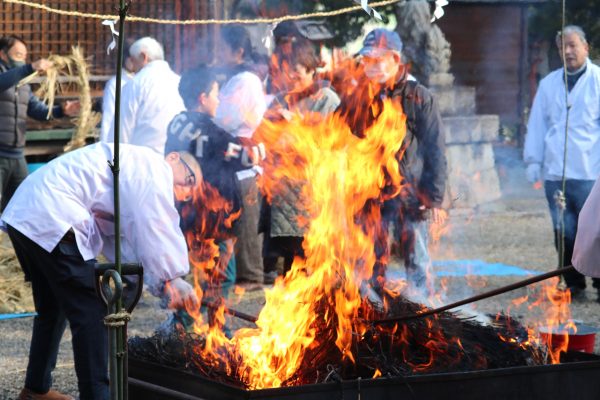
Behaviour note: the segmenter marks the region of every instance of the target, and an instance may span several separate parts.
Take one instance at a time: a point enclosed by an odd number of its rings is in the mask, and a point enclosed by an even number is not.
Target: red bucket
[[[563,348],[566,340],[568,340],[567,351],[577,351],[589,353],[593,353],[595,344],[595,340],[598,329],[595,327],[578,322],[574,322],[575,328],[571,325],[567,326],[563,324],[557,327],[550,328],[546,327],[540,328],[540,336],[546,344],[550,343],[550,346],[554,349]]]

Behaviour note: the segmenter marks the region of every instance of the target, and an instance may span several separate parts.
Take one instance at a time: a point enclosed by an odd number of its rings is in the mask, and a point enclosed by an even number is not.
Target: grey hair
[[[158,41],[151,37],[144,37],[135,41],[131,46],[129,50],[129,55],[138,58],[143,53],[147,55],[150,61],[160,60],[164,60],[164,51],[162,45]]]
[[[569,25],[564,27],[563,31],[565,36],[566,35],[571,34],[573,33],[578,35],[584,44],[587,44],[586,36],[585,33],[582,28],[576,25]],[[562,32],[558,30],[558,32],[555,39],[557,44],[560,48],[561,44],[561,36]]]

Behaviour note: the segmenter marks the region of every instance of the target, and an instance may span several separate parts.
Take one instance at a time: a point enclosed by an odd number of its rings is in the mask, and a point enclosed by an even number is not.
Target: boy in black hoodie
[[[262,150],[249,146],[217,126],[212,121],[219,103],[218,96],[219,89],[216,75],[210,67],[201,66],[184,72],[179,85],[179,92],[187,109],[176,116],[170,123],[168,127],[165,152],[180,151],[188,151],[196,157],[202,170],[203,186],[202,193],[190,202],[185,202],[179,205],[182,230],[193,234],[194,241],[191,245],[195,247],[213,239],[219,246],[219,259],[215,279],[208,286],[209,292],[203,297],[212,301],[226,296],[236,277],[236,265],[233,253],[234,223],[240,216],[242,203],[236,173],[251,166],[254,154]]]

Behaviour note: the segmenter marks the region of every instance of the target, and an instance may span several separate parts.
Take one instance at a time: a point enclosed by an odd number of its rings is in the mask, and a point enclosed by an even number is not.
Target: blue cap
[[[377,28],[368,33],[363,42],[363,47],[359,53],[360,55],[373,56],[377,56],[388,51],[401,52],[403,47],[402,41],[397,32],[381,28]]]

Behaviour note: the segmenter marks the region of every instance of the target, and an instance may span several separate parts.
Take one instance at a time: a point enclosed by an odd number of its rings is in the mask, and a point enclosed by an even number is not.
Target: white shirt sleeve
[[[100,137],[99,138],[101,142],[107,142],[107,139],[111,130],[111,127],[114,123],[115,91],[116,93],[116,79],[117,78],[113,77],[107,81],[104,89],[102,105],[102,117],[101,124]],[[114,139],[114,131],[113,133],[113,137]],[[111,142],[115,140],[111,140]]]
[[[572,260],[572,265],[581,273],[591,277],[600,278],[600,180],[597,180],[581,211],[579,216],[578,225]]]
[[[135,249],[138,257],[144,268],[144,281],[153,295],[160,295],[157,291],[162,282],[186,275],[189,271],[189,265],[187,247],[184,236],[179,226],[179,216],[175,208],[172,187],[167,187],[155,181],[140,182],[137,198],[138,202],[133,209],[132,245]]]
[[[139,106],[139,96],[136,95],[136,86],[132,80],[122,87],[121,91],[120,122],[120,143],[130,143],[132,134],[136,124],[136,117]],[[114,123],[111,123],[105,141],[110,143],[114,142]]]
[[[261,122],[264,114],[267,108],[267,104],[262,83],[257,75],[249,72],[243,72],[232,77],[224,86],[219,95],[220,103],[217,109],[214,121],[218,126],[235,136],[244,137],[251,137]]]
[[[524,151],[524,161],[527,163],[537,163],[542,164],[544,160],[544,153],[545,137],[549,128],[544,115],[547,109],[545,93],[542,85],[540,85],[532,106],[527,126],[527,133],[525,138]]]

